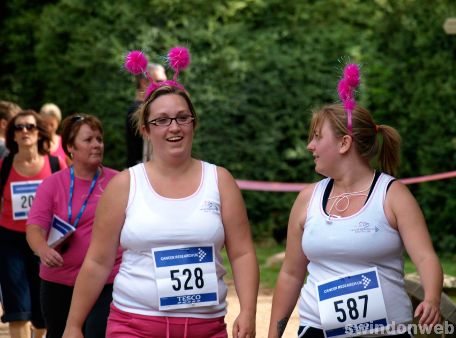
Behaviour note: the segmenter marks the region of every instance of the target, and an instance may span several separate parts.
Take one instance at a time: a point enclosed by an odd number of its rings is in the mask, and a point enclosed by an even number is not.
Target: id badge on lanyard
[[[318,305],[322,327],[326,337],[352,337],[362,333],[374,333],[375,329],[387,326],[388,320],[382,291],[378,276],[377,268],[375,267],[369,269],[361,270],[348,274],[335,277],[316,284],[318,299]]]
[[[14,220],[27,220],[29,212],[36,194],[37,189],[40,184],[43,180],[35,180],[31,181],[12,182],[11,185],[12,214]]]
[[[197,307],[213,305],[219,304],[218,293],[218,281],[214,257],[214,249],[213,245],[202,245],[200,246],[171,246],[152,249],[152,253],[154,258],[159,309],[166,310]]]

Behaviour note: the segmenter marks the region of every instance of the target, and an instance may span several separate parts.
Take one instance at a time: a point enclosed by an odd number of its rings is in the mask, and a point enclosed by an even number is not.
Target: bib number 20
[[[358,306],[362,301],[362,318],[365,318],[367,314],[368,295],[359,295],[358,298],[358,304],[355,298],[348,298],[344,304],[344,300],[341,300],[334,302],[334,306],[336,313],[340,313],[339,314],[336,319],[340,322],[345,322],[347,319],[347,312],[349,317],[353,320],[358,319],[360,315],[360,311],[358,310]]]
[[[193,271],[187,268],[182,270],[182,275],[186,278],[183,284],[178,276],[180,275],[180,270],[176,269],[174,270],[170,270],[170,277],[173,282],[172,288],[176,291],[181,290],[183,285],[184,290],[192,290],[193,288],[192,283],[196,288],[200,289],[204,287],[203,273],[202,269],[197,267]]]

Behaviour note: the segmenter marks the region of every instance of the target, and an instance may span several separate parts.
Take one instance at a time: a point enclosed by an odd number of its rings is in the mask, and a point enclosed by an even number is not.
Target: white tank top
[[[318,307],[316,284],[320,282],[337,276],[372,267],[377,267],[379,278],[389,322],[404,323],[412,322],[412,304],[404,288],[403,261],[403,244],[398,231],[391,227],[387,220],[384,210],[384,202],[388,185],[394,178],[382,173],[379,177],[366,203],[358,212],[351,216],[338,218],[332,218],[328,222],[328,216],[323,208],[323,196],[330,179],[325,179],[317,183],[309,203],[302,241],[302,248],[309,261],[308,268],[308,277],[301,291],[299,302],[299,316],[301,325],[321,328],[321,324]]]
[[[114,282],[113,301],[115,306],[124,311],[142,315],[207,318],[220,317],[226,315],[226,301],[227,287],[223,280],[226,271],[223,266],[220,252],[224,245],[224,229],[220,213],[221,207],[218,187],[216,166],[202,161],[202,175],[200,184],[196,192],[185,198],[173,199],[160,196],[153,188],[149,181],[143,163],[139,164],[129,169],[130,173],[130,187],[128,203],[126,211],[126,219],[121,232],[120,243],[124,250],[120,268]],[[155,261],[152,249],[179,245],[196,246],[203,244],[214,245],[214,258],[219,299],[219,304],[201,307],[167,310],[159,310],[157,281],[157,277],[154,269]]]

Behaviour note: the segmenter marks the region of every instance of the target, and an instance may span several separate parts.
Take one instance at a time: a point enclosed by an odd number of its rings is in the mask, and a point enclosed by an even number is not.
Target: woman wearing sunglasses
[[[47,329],[46,338],[62,338],[73,292],[74,284],[90,242],[95,211],[99,199],[107,184],[118,171],[102,166],[104,149],[102,125],[98,118],[90,115],[78,114],[67,117],[63,122],[62,142],[66,155],[74,160],[70,167],[46,179],[39,188],[27,222],[27,239],[31,247],[40,258],[41,296],[41,302]],[[84,337],[89,338],[104,338],[106,323],[112,298],[112,284],[120,263],[120,253],[118,249],[116,263],[95,304],[85,323]]]
[[[26,110],[19,113],[9,121],[6,132],[6,144],[10,153],[1,163],[2,179],[0,183],[2,202],[0,218],[0,284],[2,288],[4,313],[1,321],[9,323],[10,334],[12,338],[25,338],[31,336],[29,320],[31,322],[35,337],[42,337],[45,333],[45,326],[40,309],[39,292],[40,281],[38,276],[39,258],[35,256],[27,243],[25,233],[25,225],[37,188],[43,179],[51,175],[53,170],[51,164],[52,160],[48,157],[50,140],[40,116],[32,110]],[[56,165],[64,169],[67,165],[63,160]]]

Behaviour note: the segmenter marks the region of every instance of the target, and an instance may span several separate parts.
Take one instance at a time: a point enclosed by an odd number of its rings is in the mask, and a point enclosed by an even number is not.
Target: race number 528
[[[193,271],[188,268],[183,269],[181,274],[181,270],[177,269],[170,270],[170,277],[173,283],[172,287],[175,291],[179,291],[183,288],[185,290],[193,290],[195,286],[195,288],[200,289],[204,287],[203,270],[197,266]],[[184,282],[182,283],[179,276],[184,276]]]

